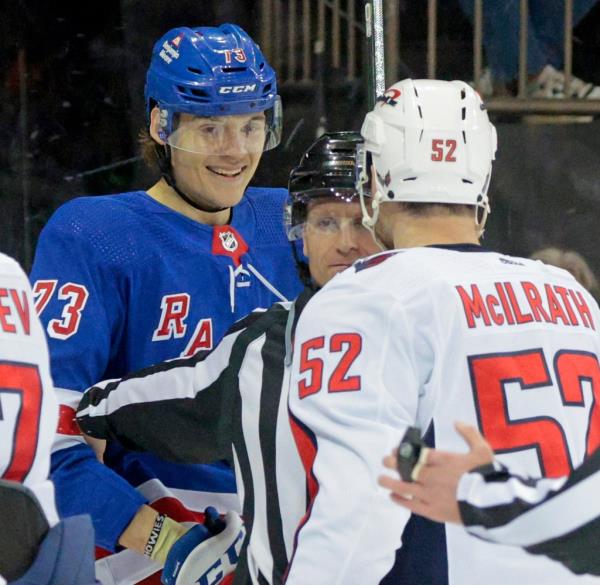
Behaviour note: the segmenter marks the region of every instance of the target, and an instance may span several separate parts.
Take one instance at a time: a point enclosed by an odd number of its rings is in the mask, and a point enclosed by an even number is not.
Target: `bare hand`
[[[456,423],[455,428],[467,443],[471,451],[465,454],[460,454],[428,449],[423,464],[418,471],[413,484],[387,476],[382,476],[378,479],[380,485],[392,491],[391,497],[397,503],[415,513],[435,521],[462,523],[456,498],[457,487],[460,477],[466,472],[478,466],[491,463],[494,456],[493,450],[480,433],[473,427],[464,423]],[[384,458],[384,464],[388,469],[397,470],[396,454],[395,452]]]
[[[106,440],[92,437],[82,432],[82,434],[87,444],[91,446],[95,454],[98,461],[103,462],[104,453],[106,448]]]

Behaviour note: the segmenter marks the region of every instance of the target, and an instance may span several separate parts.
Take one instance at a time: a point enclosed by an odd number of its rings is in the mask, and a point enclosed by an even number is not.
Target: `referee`
[[[458,422],[456,428],[469,446],[469,453],[452,453],[428,449],[422,458],[418,473],[413,472],[414,481],[409,483],[387,476],[380,477],[380,484],[391,490],[393,499],[413,512],[432,520],[463,524],[470,534],[492,542],[523,547],[528,553],[543,555],[560,562],[574,573],[600,576],[600,448],[596,451],[567,477],[555,478],[525,478],[512,473],[504,466],[493,459],[493,451],[481,434],[473,427]],[[383,460],[387,468],[395,470],[397,464],[395,454],[391,454]]]
[[[302,239],[308,266],[295,254],[306,288],[294,303],[277,303],[265,311],[256,311],[234,325],[216,348],[210,352],[200,352],[190,358],[172,360],[127,376],[121,380],[100,383],[87,391],[79,405],[78,422],[83,432],[97,439],[117,440],[127,448],[151,452],[172,462],[199,463],[225,459],[233,462],[247,533],[235,576],[234,584],[277,585],[283,583],[286,567],[293,551],[295,530],[306,512],[306,475],[296,448],[288,417],[287,402],[293,332],[300,312],[315,292],[334,276],[362,257],[379,251],[369,231],[361,225],[362,214],[355,186],[361,172],[356,161],[363,140],[358,133],[343,132],[322,135],[308,150],[289,177],[290,200],[286,214],[289,240]]]

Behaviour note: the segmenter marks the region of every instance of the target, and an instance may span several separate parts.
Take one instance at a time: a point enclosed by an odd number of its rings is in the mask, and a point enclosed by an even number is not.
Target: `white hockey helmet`
[[[474,205],[482,209],[484,217],[480,223],[484,224],[489,208],[487,193],[497,146],[496,130],[489,120],[484,103],[478,93],[466,83],[460,81],[418,80],[405,79],[391,86],[379,100],[373,111],[367,114],[361,129],[366,149],[371,155],[376,174],[376,192],[372,217],[364,210],[364,224],[372,226],[376,221],[380,204],[384,202],[412,202]]]

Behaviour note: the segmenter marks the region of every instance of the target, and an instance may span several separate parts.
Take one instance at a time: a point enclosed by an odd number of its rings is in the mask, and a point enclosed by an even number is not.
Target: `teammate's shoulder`
[[[129,262],[136,262],[140,251],[148,247],[148,230],[147,221],[148,214],[143,212],[150,198],[139,191],[114,195],[90,196],[76,198],[60,206],[46,224],[41,232],[36,253],[36,262],[41,258],[56,258],[58,254],[91,254],[89,261],[92,257],[105,264],[126,266]]]
[[[4,276],[16,276],[26,278],[25,272],[17,260],[5,254],[0,252],[0,274]]]
[[[58,208],[51,217],[47,225],[55,227],[69,228],[77,230],[96,225],[102,225],[108,227],[114,225],[116,216],[120,219],[130,210],[140,203],[142,199],[142,192],[137,191],[111,195],[83,196],[75,198],[65,203]]]

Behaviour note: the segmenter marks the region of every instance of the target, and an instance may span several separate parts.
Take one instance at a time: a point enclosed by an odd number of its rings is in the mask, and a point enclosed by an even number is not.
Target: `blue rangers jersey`
[[[239,508],[232,471],[226,466],[184,466],[163,462],[152,456],[128,452],[111,444],[102,466],[81,438],[73,420],[80,393],[98,380],[117,377],[161,361],[213,348],[231,324],[257,307],[269,307],[273,302],[295,298],[301,289],[289,243],[285,237],[282,218],[285,189],[249,188],[226,226],[204,226],[160,204],[143,191],[115,195],[74,199],[56,211],[41,234],[31,277],[37,309],[49,338],[52,373],[62,408],[52,465],[59,511],[63,516],[89,512],[93,517],[98,546],[113,552],[119,537],[140,506],[147,501],[179,520],[190,520],[209,503],[222,510]],[[114,582],[135,582],[154,572],[157,568],[130,550],[111,556],[110,574]]]

